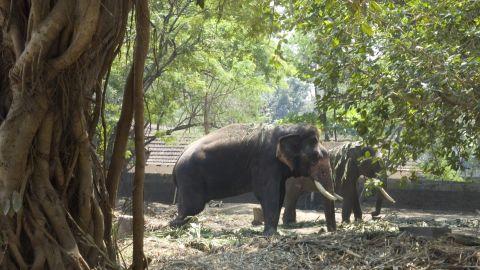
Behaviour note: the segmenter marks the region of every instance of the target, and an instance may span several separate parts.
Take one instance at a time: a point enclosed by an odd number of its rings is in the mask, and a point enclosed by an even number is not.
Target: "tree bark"
[[[135,8],[136,26],[136,32],[137,32],[134,55],[133,68],[134,107],[135,127],[135,151],[136,155],[134,180],[132,200],[133,230],[133,270],[145,269],[146,265],[144,261],[143,245],[144,227],[144,214],[143,207],[144,193],[145,154],[144,141],[144,116],[143,77],[145,62],[148,51],[149,39],[150,35],[149,30],[150,25],[149,14],[148,0],[137,0]]]
[[[1,251],[0,269],[111,269],[119,267],[114,256],[107,256],[107,250],[113,250],[113,244],[106,230],[111,228],[111,210],[101,164],[92,145],[93,132],[98,120],[98,111],[104,91],[100,86],[122,43],[131,6],[130,0],[92,0],[78,1],[70,0],[54,1],[0,0],[0,129],[0,238],[6,240],[6,249]]]
[[[203,121],[204,133],[205,135],[209,133],[210,131],[210,123],[209,118],[210,110],[209,99],[208,93],[205,93],[204,99],[203,114]]]
[[[326,109],[321,109],[318,107],[318,103],[319,103],[321,98],[319,88],[318,90],[318,86],[315,85],[314,87],[316,103],[317,104],[316,109],[319,115],[319,119],[322,124],[323,128],[324,138],[325,141],[330,141],[330,137],[329,133],[330,131],[328,125],[327,113]]]
[[[327,118],[327,114],[326,110],[322,110],[320,113],[319,117],[323,127],[324,136],[324,140],[326,141],[330,141],[329,131],[328,126]]]

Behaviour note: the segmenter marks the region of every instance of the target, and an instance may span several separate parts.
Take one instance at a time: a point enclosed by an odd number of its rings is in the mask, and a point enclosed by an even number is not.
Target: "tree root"
[[[99,87],[122,43],[132,2],[127,0],[51,1],[46,0],[28,1],[0,0],[0,121],[0,203],[11,202],[13,193],[19,193],[22,201],[15,201],[16,208],[7,215],[0,216],[0,269],[85,269],[96,268],[119,269],[116,261],[114,243],[110,237],[112,209],[109,203],[105,179],[105,170],[95,153],[92,142],[106,88]],[[116,189],[110,195],[115,198]]]

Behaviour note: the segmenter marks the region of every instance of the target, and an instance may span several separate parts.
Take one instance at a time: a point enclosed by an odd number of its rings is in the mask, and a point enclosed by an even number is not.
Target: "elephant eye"
[[[319,141],[315,138],[311,138],[308,140],[308,144],[311,145],[316,145],[318,142]]]

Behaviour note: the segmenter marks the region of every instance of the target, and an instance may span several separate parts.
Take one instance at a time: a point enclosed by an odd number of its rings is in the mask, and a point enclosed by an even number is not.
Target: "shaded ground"
[[[445,237],[437,239],[429,239],[419,236],[411,236],[404,232],[399,232],[399,226],[430,226],[439,227],[448,226],[454,232],[480,237],[480,215],[466,215],[444,212],[428,212],[401,210],[386,210],[381,220],[373,220],[366,214],[364,222],[340,225],[336,233],[326,233],[323,213],[298,209],[297,216],[298,223],[291,227],[279,226],[280,237],[266,238],[261,236],[262,226],[251,226],[253,217],[252,208],[259,206],[255,204],[212,204],[188,226],[175,230],[168,228],[167,223],[175,213],[175,207],[162,204],[151,203],[147,205],[145,248],[146,256],[151,260],[150,269],[339,269],[411,269],[434,268],[480,269],[480,245],[460,243],[453,237]],[[127,264],[131,256],[131,237],[127,235],[119,241],[119,247]],[[340,213],[337,211],[337,225],[340,221]],[[369,213],[368,207],[364,212]]]

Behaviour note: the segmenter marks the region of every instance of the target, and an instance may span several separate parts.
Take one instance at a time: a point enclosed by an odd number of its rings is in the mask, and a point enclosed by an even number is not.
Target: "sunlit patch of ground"
[[[287,227],[280,224],[279,229],[280,236],[265,239],[261,233],[263,226],[251,226],[253,217],[252,208],[259,206],[255,204],[222,204],[208,208],[188,225],[180,229],[171,229],[166,225],[176,212],[174,207],[161,204],[147,204],[146,213],[145,255],[151,260],[149,269],[354,269],[416,269],[429,268],[433,269],[457,267],[480,267],[480,246],[470,246],[456,242],[451,238],[428,239],[424,237],[412,236],[399,231],[399,226],[428,226],[439,227],[448,226],[454,232],[463,232],[475,237],[480,237],[480,216],[452,213],[399,210],[395,211],[386,210],[382,220],[373,220],[366,214],[364,222],[340,225],[336,233],[326,233],[323,212],[297,210],[297,224]],[[126,264],[131,260],[131,236],[126,236],[119,240],[119,247]],[[340,213],[337,213],[337,225],[340,221]]]

